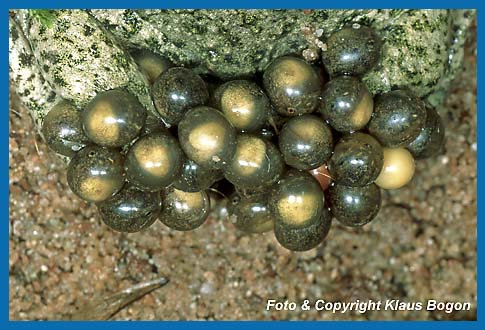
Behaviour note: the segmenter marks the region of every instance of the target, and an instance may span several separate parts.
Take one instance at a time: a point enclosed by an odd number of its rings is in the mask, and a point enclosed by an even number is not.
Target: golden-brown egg
[[[169,186],[177,177],[181,170],[184,156],[177,140],[166,131],[161,131],[146,135],[138,140],[129,150],[126,156],[126,160],[124,165],[127,179],[141,190],[152,191],[158,191],[165,187]]]
[[[74,193],[84,200],[92,202],[100,202],[109,198],[119,191],[124,185],[123,157],[118,150],[95,146],[88,146],[79,151],[70,161],[67,172],[67,178],[69,186]]]
[[[403,148],[384,148],[383,151],[384,157],[383,168],[379,175],[375,181],[377,185],[384,189],[398,189],[410,182],[414,174],[415,168],[414,160],[410,152]]]
[[[257,131],[267,122],[271,108],[269,100],[261,88],[253,82],[245,80],[235,80],[225,83],[218,87],[214,94],[216,107],[222,111],[228,120],[236,129],[247,132]]]
[[[84,130],[90,140],[99,145],[109,147],[121,147],[131,142],[134,138],[138,136],[144,124],[147,113],[136,97],[124,90],[116,89],[103,92],[97,94],[86,107],[82,113],[82,121]]]
[[[229,123],[222,113],[216,109],[204,106],[200,106],[190,110],[179,124],[178,129],[179,140],[182,148],[188,157],[201,166],[216,169],[220,169],[226,166],[228,162],[232,159],[236,149],[236,131],[233,126]]]
[[[266,91],[273,105],[280,114],[286,116],[294,116],[312,112],[317,107],[323,84],[322,78],[318,73],[311,65],[300,58],[292,56],[284,56],[273,60],[264,73],[263,78],[263,83]]]

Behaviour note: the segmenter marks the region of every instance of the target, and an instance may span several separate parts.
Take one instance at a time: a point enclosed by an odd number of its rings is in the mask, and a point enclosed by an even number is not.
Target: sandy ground
[[[433,159],[418,162],[415,178],[407,187],[384,195],[383,207],[377,219],[362,229],[352,230],[334,223],[326,241],[316,249],[305,253],[291,253],[278,245],[272,233],[250,236],[239,234],[229,221],[212,218],[196,231],[185,233],[171,231],[158,222],[146,231],[130,235],[113,232],[103,225],[93,205],[83,202],[71,193],[66,182],[65,165],[42,142],[27,111],[17,100],[12,89],[10,111],[10,247],[9,316],[11,320],[67,319],[78,306],[113,293],[139,282],[165,275],[171,282],[115,314],[114,319],[426,319],[476,319],[476,33],[474,29],[470,33],[463,70],[456,79],[443,106],[438,109],[445,122],[447,133],[445,153]],[[404,302],[422,302],[426,305],[426,300],[472,302],[472,310],[451,313],[427,311],[387,311],[334,313],[322,311],[265,311],[267,299],[300,303],[305,299],[351,302],[356,301],[398,299]]]

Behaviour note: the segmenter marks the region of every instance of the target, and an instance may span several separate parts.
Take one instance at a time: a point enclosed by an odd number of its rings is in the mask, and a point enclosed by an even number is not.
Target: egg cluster
[[[71,158],[67,172],[68,183],[72,191],[82,199],[95,203],[104,222],[115,231],[134,232],[147,228],[157,219],[172,229],[184,231],[196,229],[207,219],[210,209],[208,190],[222,190],[229,196],[227,201],[230,218],[237,228],[248,233],[257,233],[273,230],[279,243],[287,249],[298,251],[312,249],[324,240],[330,228],[332,217],[347,226],[361,226],[371,221],[379,212],[381,201],[380,189],[397,189],[409,182],[414,174],[414,159],[435,156],[441,149],[444,138],[443,125],[437,111],[406,90],[396,90],[374,97],[360,77],[379,63],[382,41],[371,28],[355,23],[335,32],[327,39],[319,67],[310,64],[297,56],[288,55],[275,59],[267,68],[259,80],[233,80],[217,84],[205,80],[190,69],[174,66],[168,61],[148,51],[136,51],[132,55],[152,85],[151,93],[158,116],[148,113],[134,96],[122,88],[98,93],[81,112],[68,101],[59,102],[45,117],[42,132],[48,144],[55,151]]]

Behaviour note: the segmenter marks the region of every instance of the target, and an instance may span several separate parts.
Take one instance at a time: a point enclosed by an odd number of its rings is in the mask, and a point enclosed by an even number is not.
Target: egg
[[[403,148],[383,148],[383,154],[384,158],[382,170],[375,181],[377,185],[384,189],[397,189],[402,187],[411,181],[415,171],[415,166],[414,159],[409,151]]]

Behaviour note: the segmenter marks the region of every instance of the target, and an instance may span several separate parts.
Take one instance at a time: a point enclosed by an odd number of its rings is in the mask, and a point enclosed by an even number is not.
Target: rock
[[[60,98],[70,100],[80,108],[84,107],[97,93],[116,88],[124,88],[136,96],[146,109],[153,113],[157,114],[152,102],[147,78],[138,69],[137,65],[125,49],[120,46],[110,33],[106,32],[88,12],[81,10],[63,10],[49,11],[48,21],[42,20],[31,12],[20,10],[17,17],[10,19],[10,32],[11,36],[10,57],[15,66],[10,65],[11,79],[19,85],[24,86],[24,95],[28,91],[37,96],[29,100],[32,106],[28,107],[39,126],[44,116],[51,108],[54,102],[45,101],[49,88]],[[14,56],[22,47],[28,51],[29,60],[20,62]],[[14,40],[15,35],[24,37],[18,37]]]
[[[452,10],[250,10],[115,10],[94,10],[93,15],[123,43],[138,47],[146,48],[168,57],[175,63],[193,67],[200,73],[213,74],[225,80],[239,76],[251,76],[264,70],[272,59],[290,53],[300,53],[307,48],[317,48],[334,31],[349,22],[357,22],[375,28],[385,41],[384,57],[381,66],[365,78],[373,93],[386,91],[395,86],[408,86],[421,96],[429,94],[442,79],[450,81],[448,76],[453,76],[461,62],[465,30],[474,15],[474,11]]]
[[[19,97],[32,114],[35,121],[36,128],[40,131],[44,116],[59,100],[47,81],[44,78],[37,65],[37,62],[29,43],[19,23],[11,19],[9,23],[9,71],[10,79],[16,86],[16,90]],[[23,16],[22,11],[19,15],[19,21]]]
[[[38,11],[14,11],[14,17],[32,48],[34,60],[19,66],[18,62],[20,38],[14,39],[11,23],[11,78],[20,86],[26,79],[24,72],[29,70],[44,78],[55,93],[82,105],[97,92],[118,86],[127,86],[151,112],[153,107],[148,93],[146,77],[140,73],[127,51],[134,48],[148,49],[170,59],[174,64],[193,68],[197,73],[214,75],[224,80],[260,74],[274,58],[291,53],[302,54],[314,62],[330,34],[350,22],[372,26],[384,40],[382,63],[363,78],[374,94],[388,91],[392,88],[409,88],[420,96],[431,96],[432,104],[440,103],[450,82],[462,63],[466,27],[476,14],[471,10],[94,10],[90,11],[76,10],[51,11],[53,20],[39,19]],[[35,118],[42,118],[46,110],[45,99],[49,93],[36,96],[37,102],[25,94],[25,87],[22,99],[28,104]],[[31,94],[37,94],[46,85],[29,83]]]

